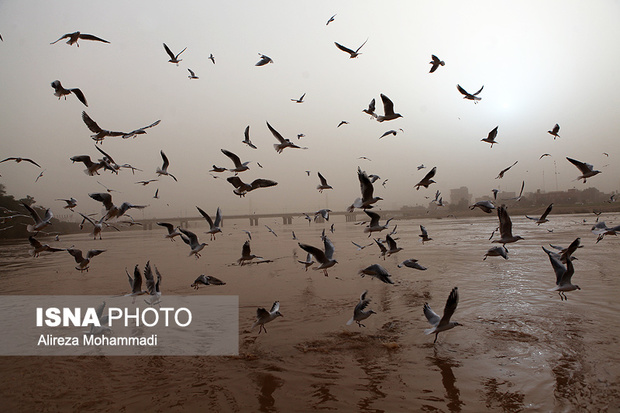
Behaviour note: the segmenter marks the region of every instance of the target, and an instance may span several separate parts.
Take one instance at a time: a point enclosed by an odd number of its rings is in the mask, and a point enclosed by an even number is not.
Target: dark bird
[[[263,66],[273,62],[273,61],[270,57],[260,53],[259,54],[261,58],[255,65],[256,66]]]
[[[33,248],[34,249],[30,252],[33,257],[38,257],[41,252],[46,252],[44,251],[53,252],[64,251],[65,249],[51,247],[47,244],[42,244],[36,239],[32,236],[31,237],[30,235],[28,239],[30,244]]]
[[[89,34],[81,33],[78,31],[73,33],[69,33],[62,36],[57,40],[49,44],[54,44],[61,40],[67,38],[69,39],[66,43],[70,45],[76,44],[78,48],[79,46],[78,40],[86,40],[97,41],[105,43],[111,43],[108,41],[93,35]]]
[[[376,117],[376,121],[380,122],[392,120],[402,117],[399,113],[394,113],[394,104],[385,94],[380,94],[383,103],[384,111],[384,115],[382,116],[380,115]]]
[[[210,54],[208,58],[212,61],[213,64],[217,63],[215,62],[215,58],[213,54]]]
[[[480,140],[491,144],[491,149],[494,143],[495,144],[498,143],[494,140],[497,136],[498,131],[498,127],[497,125],[494,129],[489,132],[487,137]]]
[[[246,240],[242,247],[242,253],[241,257],[237,260],[237,262],[240,266],[244,265],[245,261],[250,261],[255,258],[261,258],[262,260],[262,257],[255,255],[251,253],[250,240]]]
[[[232,184],[235,188],[232,192],[241,197],[245,196],[249,192],[259,188],[264,188],[271,187],[277,185],[277,182],[271,180],[265,179],[256,179],[249,184],[245,183],[237,176],[227,178],[227,181]]]
[[[425,227],[421,225],[420,226],[421,234],[418,236],[420,237],[423,244],[429,241],[433,239],[428,236],[428,233]]]
[[[320,184],[317,186],[317,190],[321,193],[326,189],[333,189],[327,182],[327,181],[320,172],[317,172],[318,176],[320,180]]]
[[[546,209],[544,213],[538,218],[525,215],[526,217],[527,218],[534,221],[539,225],[541,224],[549,221],[547,217],[551,211],[553,206],[552,202]]]
[[[581,176],[577,177],[577,179],[583,179],[583,182],[586,183],[586,179],[594,176],[602,172],[601,171],[595,170],[593,165],[586,163],[567,157],[566,159],[578,168],[582,174]]]
[[[87,169],[83,172],[90,176],[99,175],[98,170],[104,168],[105,165],[103,161],[98,162],[96,163],[91,160],[90,156],[86,155],[80,155],[78,156],[74,156],[69,159],[74,163],[77,162],[81,162],[85,165]]]
[[[175,55],[164,42],[163,44],[164,48],[168,55],[169,55],[170,59],[168,62],[173,63],[175,63],[178,67],[179,62],[183,60],[178,58],[187,48],[187,47],[182,50],[182,51]]]
[[[44,218],[42,220],[37,212],[31,207],[27,204],[22,202],[22,205],[26,208],[30,215],[33,219],[35,224],[31,226],[31,224],[27,225],[27,231],[31,233],[37,233],[46,227],[52,224],[51,219],[52,221],[53,215],[50,208],[46,209]]]
[[[560,128],[559,124],[556,123],[552,130],[550,130],[547,132],[553,136],[554,136],[554,140],[560,137],[558,133],[560,129]]]
[[[158,167],[156,170],[157,175],[159,176],[164,175],[172,177],[177,182],[177,178],[173,175],[168,172],[167,169],[169,165],[169,161],[163,150],[160,150],[160,153],[163,160],[163,163],[161,168]]]
[[[40,168],[41,168],[41,166],[33,160],[29,158],[15,157],[8,157],[0,162],[1,163],[8,161],[14,161],[17,163],[21,163],[19,162],[25,161],[33,164]]]
[[[373,207],[372,203],[373,204],[380,200],[384,198],[373,196],[374,192],[374,188],[372,183],[368,175],[358,166],[358,179],[360,183],[360,188],[362,197],[355,200],[352,205],[347,208],[348,212],[352,212],[356,208],[365,209],[369,209]]]
[[[215,277],[211,276],[206,276],[202,273],[190,286],[197,290],[198,289],[200,284],[202,284],[206,286],[211,285],[225,285],[226,283]]]
[[[298,243],[299,246],[308,253],[312,254],[316,260],[320,265],[314,268],[316,270],[320,270],[322,269],[325,276],[329,276],[328,275],[327,269],[333,266],[339,262],[333,258],[334,250],[334,246],[332,242],[327,237],[323,237],[324,247],[324,251],[318,248],[307,244]]]
[[[375,112],[376,108],[376,102],[374,97],[369,104],[367,109],[363,109],[362,111],[367,114],[374,118],[377,118],[377,116]]]
[[[112,196],[108,193],[89,193],[88,195],[93,199],[102,203],[106,210],[105,219],[117,218],[122,216],[130,209],[135,208],[139,209],[143,209],[147,207],[147,205],[134,205],[128,202],[122,203],[120,207],[118,207],[112,203]]]
[[[502,179],[505,173],[518,163],[518,161],[515,161],[513,164],[506,168],[500,171],[500,172],[496,178],[494,179]]]
[[[198,260],[201,256],[200,251],[208,244],[204,243],[199,243],[198,238],[195,233],[192,232],[179,227],[178,229],[181,233],[181,238],[186,244],[190,246],[191,250],[189,256],[194,255]]]
[[[441,332],[449,330],[457,326],[461,326],[461,324],[457,322],[451,322],[450,319],[454,313],[457,307],[459,299],[458,291],[458,287],[454,287],[451,292],[446,302],[443,315],[441,318],[429,307],[428,303],[424,303],[423,312],[432,327],[425,330],[425,334],[430,334],[435,333],[435,338],[434,343],[437,341],[438,335]]]
[[[354,51],[336,42],[335,43],[336,47],[342,51],[343,51],[349,54],[351,58],[355,58],[360,55],[359,50],[365,45],[368,40],[368,38],[365,42]]]
[[[284,149],[289,147],[292,148],[307,149],[306,147],[302,148],[295,144],[290,140],[285,138],[277,131],[266,121],[268,128],[272,134],[278,141],[279,143],[273,145],[277,153],[281,153]]]
[[[51,87],[55,90],[54,94],[59,99],[64,96],[66,101],[66,96],[72,93],[86,106],[88,107],[88,105],[85,97],[81,90],[77,88],[67,89],[64,88],[59,80],[56,80],[51,83]]]
[[[298,99],[292,99],[290,100],[296,103],[303,103],[303,99],[304,99],[306,93],[305,93]]]
[[[436,167],[433,167],[425,176],[423,179],[418,182],[415,186],[416,190],[419,190],[420,186],[427,188],[433,183],[437,183],[432,179],[436,173]]]
[[[430,63],[432,66],[429,73],[431,73],[435,72],[440,65],[443,66],[445,65],[445,62],[439,59],[437,56],[433,55],[432,54],[432,59]]]
[[[464,88],[457,84],[457,88],[460,93],[464,95],[464,99],[475,101],[473,102],[476,103],[481,100],[481,98],[477,96],[483,90],[484,86],[481,87],[476,93],[472,94],[468,93]]]
[[[244,139],[242,142],[250,147],[254,149],[258,149],[257,148],[250,140],[249,131],[249,125],[245,128],[244,135]]]
[[[84,258],[81,250],[74,248],[70,248],[66,251],[74,257],[75,261],[79,266],[74,267],[81,272],[87,271],[88,272],[90,261],[92,258],[106,251],[107,250],[89,250]]]

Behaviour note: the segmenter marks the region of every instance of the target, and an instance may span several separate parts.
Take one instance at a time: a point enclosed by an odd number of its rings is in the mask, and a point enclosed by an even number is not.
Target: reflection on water
[[[620,262],[620,239],[608,237],[597,245],[588,225],[579,224],[584,217],[553,216],[553,234],[521,217],[513,216],[513,227],[524,239],[510,247],[509,261],[496,256],[481,260],[491,244],[487,237],[497,225],[497,216],[477,219],[429,219],[398,222],[399,253],[381,260],[378,248],[357,251],[350,241],[362,244],[368,240],[360,226],[339,221],[330,236],[338,263],[325,278],[320,271],[306,271],[293,257],[306,258],[290,235],[292,229],[301,242],[320,246],[320,233],[332,223],[307,225],[301,218],[289,227],[265,220],[281,237],[256,228],[252,233],[252,251],[272,262],[239,267],[235,264],[247,236],[229,220],[222,236],[207,245],[200,260],[188,257],[187,245],[167,241],[160,230],[110,233],[99,242],[83,234],[63,236],[59,247],[108,249],[94,260],[89,273],[79,274],[70,255],[62,252],[31,258],[27,240],[3,244],[0,250],[0,294],[44,294],[117,295],[128,291],[125,269],[148,260],[162,272],[162,306],[169,295],[239,295],[239,357],[0,357],[0,394],[8,411],[79,410],[137,411],[146,405],[162,411],[184,410],[289,412],[325,410],[382,412],[407,411],[620,411],[619,303],[616,297],[620,284],[617,269]],[[583,240],[573,279],[583,290],[568,293],[569,301],[563,301],[552,291],[556,276],[542,247],[550,243],[566,246],[578,236]],[[458,285],[461,300],[453,318],[464,326],[444,333],[437,344],[422,331],[429,326],[421,310],[426,301],[440,313],[446,297]],[[250,329],[258,307],[268,307],[278,299],[284,316],[270,323],[266,334]],[[346,324],[363,290],[367,290],[375,314],[365,321],[366,328]],[[378,262],[392,274],[395,286],[357,275],[360,269]],[[223,279],[226,285],[193,289],[189,286],[200,273]],[[417,258],[429,269],[422,272],[396,266],[406,258]],[[420,223],[426,227],[434,240],[422,245],[418,236]],[[605,218],[610,222],[619,222],[618,215]],[[196,234],[207,229],[193,227]]]

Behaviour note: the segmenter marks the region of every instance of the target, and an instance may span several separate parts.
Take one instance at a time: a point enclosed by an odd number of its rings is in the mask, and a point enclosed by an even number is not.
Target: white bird
[[[560,260],[554,255],[555,254],[544,247],[541,248],[547,253],[553,268],[556,275],[556,287],[555,287],[549,291],[558,291],[561,300],[567,300],[565,293],[569,291],[580,290],[580,286],[572,284],[571,280],[574,273],[574,268],[570,256],[566,261],[566,266],[564,266]]]
[[[321,193],[326,189],[333,189],[327,182],[327,181],[320,172],[317,172],[318,176],[320,180],[320,184],[317,186],[317,190]]]
[[[496,139],[498,131],[498,127],[497,125],[494,129],[489,132],[487,137],[480,140],[491,144],[491,146],[490,146],[492,149],[493,144],[496,144],[495,137]]]
[[[526,217],[527,218],[534,221],[539,225],[541,224],[549,221],[547,217],[551,211],[553,206],[552,202],[546,209],[544,213],[538,218],[525,215]]]
[[[182,50],[182,51],[175,55],[164,42],[163,44],[164,48],[167,54],[168,54],[170,58],[171,59],[167,62],[174,63],[178,66],[180,61],[182,61],[182,59],[178,59],[178,58],[187,48],[187,47]]]
[[[577,177],[577,179],[583,179],[584,184],[587,178],[589,178],[601,173],[601,171],[595,170],[593,165],[586,163],[567,157],[566,159],[578,168],[582,174],[581,176]]]
[[[320,249],[310,245],[298,243],[299,246],[307,252],[313,255],[316,260],[320,265],[313,270],[320,270],[322,269],[325,276],[329,276],[328,275],[327,269],[333,266],[339,262],[333,258],[334,250],[334,246],[332,242],[327,237],[323,237],[324,247],[324,251]]]
[[[402,248],[397,246],[397,244],[395,240],[388,234],[387,236],[386,234],[386,241],[388,245],[388,249],[387,250],[386,255],[389,256],[398,252],[402,250]]]
[[[22,204],[28,211],[34,221],[34,225],[27,225],[27,231],[32,233],[36,233],[40,231],[46,227],[52,224],[51,219],[52,221],[53,215],[50,208],[46,209],[44,218],[42,220],[37,212],[31,207],[25,203],[22,202]]]
[[[391,279],[391,275],[387,271],[385,268],[378,264],[373,264],[359,271],[359,275],[363,276],[368,275],[374,277],[383,282],[389,284],[395,284]]]
[[[307,256],[305,261],[298,260],[299,263],[304,265],[305,271],[307,271],[310,266],[316,262],[312,259],[312,255],[311,253],[307,253]]]
[[[423,187],[427,188],[433,183],[437,183],[432,179],[436,173],[436,167],[433,167],[425,176],[423,179],[418,182],[415,186],[416,190],[419,190],[420,186],[425,186]]]
[[[173,237],[180,236],[181,234],[178,230],[178,228],[173,226],[172,224],[164,222],[157,222],[156,224],[158,225],[166,228],[168,232],[169,233],[165,235],[165,238],[172,240],[170,241],[175,241]]]
[[[88,106],[85,96],[79,88],[65,89],[59,80],[56,80],[51,83],[51,87],[55,90],[54,94],[59,99],[64,96],[66,101],[66,96],[72,93],[86,106]]]
[[[70,199],[57,199],[55,200],[63,201],[67,204],[62,208],[69,209],[72,211],[77,205],[77,201],[75,198],[71,197]]]
[[[424,330],[426,335],[435,333],[435,338],[434,343],[437,341],[438,335],[441,332],[449,330],[457,326],[461,326],[462,324],[455,322],[451,322],[450,319],[454,313],[457,307],[459,299],[458,291],[458,287],[454,287],[451,292],[446,302],[443,315],[441,318],[433,311],[427,303],[424,304],[423,311],[429,323],[431,324],[432,328]]]
[[[384,230],[388,228],[389,223],[393,218],[386,220],[385,225],[379,225],[380,216],[379,214],[366,210],[363,211],[369,216],[371,220],[368,226],[364,227],[364,233],[368,233],[369,238],[373,232],[379,232]]]
[[[392,120],[402,117],[399,113],[394,113],[394,106],[392,101],[385,95],[381,94],[381,98],[383,103],[384,111],[384,115],[382,116],[380,115],[376,117],[376,121],[380,122]]]
[[[305,92],[299,99],[292,99],[290,100],[296,103],[301,103],[305,102],[303,100],[306,94]]]
[[[206,276],[202,273],[190,286],[197,290],[199,288],[199,284],[202,284],[207,286],[210,285],[225,285],[226,283],[213,276]]]
[[[227,170],[230,172],[234,172],[236,176],[239,172],[241,172],[248,170],[249,170],[249,166],[247,165],[251,162],[247,161],[242,163],[239,157],[235,154],[234,153],[224,149],[221,149],[221,152],[232,160],[234,164],[234,168],[230,169]]]
[[[68,38],[67,44],[71,46],[71,45],[76,44],[78,48],[79,46],[78,40],[83,39],[81,40],[86,40],[97,41],[105,43],[111,43],[108,41],[93,35],[84,33],[77,31],[77,32],[65,34],[55,41],[49,44],[54,44],[63,39]]]
[[[293,148],[308,149],[304,147],[303,148],[295,144],[290,140],[286,139],[267,122],[266,123],[268,128],[276,139],[277,139],[279,143],[273,145],[277,153],[281,153],[284,149],[288,147]]]
[[[181,233],[181,238],[186,244],[190,246],[191,250],[189,256],[194,255],[198,260],[201,256],[200,251],[208,244],[204,243],[199,243],[198,238],[193,232],[186,230],[182,228],[177,228]]]
[[[86,220],[93,225],[93,229],[90,235],[95,239],[98,235],[101,240],[102,238],[101,233],[104,225],[107,227],[111,227],[119,231],[121,231],[114,226],[104,222],[106,215],[102,216],[98,221],[94,221],[86,215],[79,213],[83,218],[82,225]]]
[[[336,42],[334,42],[337,48],[349,54],[351,58],[355,58],[360,55],[359,50],[365,45],[368,40],[367,38],[366,41],[354,51]]]
[[[591,230],[594,234],[598,236],[596,241],[597,243],[603,239],[605,235],[617,235],[620,231],[620,225],[611,228],[607,227],[605,222],[601,221],[596,224]]]
[[[457,88],[460,93],[464,95],[463,99],[471,100],[475,102],[473,103],[479,103],[477,102],[481,100],[482,99],[476,95],[480,94],[484,87],[483,85],[476,93],[472,94],[468,93],[464,88],[457,84]]]
[[[495,246],[490,248],[489,248],[487,252],[485,254],[483,260],[485,260],[489,256],[500,256],[507,260],[508,258],[507,252],[508,252],[505,246]]]
[[[167,169],[169,165],[169,161],[167,157],[164,153],[163,150],[160,150],[160,153],[163,160],[163,163],[161,168],[158,167],[156,170],[157,175],[159,176],[164,175],[172,177],[177,182],[177,178],[173,175],[168,172]]]
[[[479,201],[469,207],[471,211],[472,210],[476,208],[476,207],[480,209],[484,212],[486,213],[490,213],[495,209],[495,205],[490,201],[488,200],[482,200],[484,201]]]
[[[84,258],[81,250],[74,248],[70,248],[66,251],[73,256],[78,266],[74,267],[81,272],[86,271],[88,272],[90,261],[92,258],[106,251],[107,250],[89,250]]]
[[[242,247],[242,255],[237,261],[237,262],[240,266],[244,265],[245,261],[250,261],[255,258],[259,258],[262,259],[263,257],[258,256],[251,253],[250,242],[250,240],[246,240]]]
[[[30,253],[34,258],[38,257],[41,252],[46,252],[44,251],[53,252],[64,251],[65,249],[51,247],[47,244],[42,244],[36,239],[32,236],[29,236],[28,240],[33,249]]]
[[[255,65],[256,66],[263,66],[273,62],[273,60],[269,57],[263,54],[259,53],[259,54],[261,58]]]
[[[279,311],[280,305],[279,301],[275,301],[271,309],[272,310],[268,311],[264,308],[257,308],[257,315],[256,320],[253,324],[251,328],[256,328],[254,327],[259,326],[259,335],[262,329],[267,333],[267,331],[264,325],[278,317],[284,317]]]
[[[232,191],[237,195],[243,197],[249,192],[259,188],[264,188],[271,187],[277,185],[277,182],[271,180],[259,178],[260,179],[256,179],[249,184],[245,183],[237,176],[233,176],[226,179],[231,184],[236,188]]]
[[[560,129],[560,128],[559,124],[556,123],[552,130],[550,130],[547,132],[553,136],[554,136],[554,140],[560,137],[558,133]]]
[[[219,232],[220,233],[222,232],[220,227],[222,219],[221,209],[219,207],[217,208],[215,220],[212,220],[208,214],[200,208],[196,206],[201,215],[205,218],[211,228],[206,233],[211,235],[211,240],[215,240],[215,234]]]
[[[364,327],[366,326],[360,322],[371,316],[373,314],[377,314],[371,309],[365,310],[371,300],[366,298],[368,291],[366,290],[361,294],[359,303],[355,306],[353,316],[349,321],[347,321],[346,325],[350,325],[354,322],[358,322],[357,323],[359,327]]]
[[[508,243],[512,243],[524,239],[520,236],[514,236],[512,233],[512,223],[507,211],[506,207],[507,206],[503,205],[497,208],[499,221],[500,239],[498,240],[494,240],[495,243],[500,243],[504,245]]]
[[[245,130],[244,135],[244,139],[242,142],[254,149],[258,149],[257,148],[250,140],[249,131],[249,125],[248,125]]]
[[[432,54],[432,59],[430,63],[432,66],[429,73],[431,73],[435,72],[440,65],[443,66],[445,65],[445,62],[439,59],[437,56],[433,55]]]
[[[397,265],[397,267],[402,268],[403,266],[419,270],[426,270],[427,268],[418,263],[418,259],[408,259]]]
[[[199,79],[199,77],[195,75],[195,74],[192,70],[188,68],[188,70],[190,74],[189,76],[188,74],[188,78],[191,80],[192,79]]]
[[[352,205],[348,207],[347,211],[352,213],[355,208],[365,209],[369,209],[374,206],[371,205],[384,198],[373,196],[374,190],[373,185],[365,171],[362,171],[358,165],[358,179],[360,183],[360,188],[362,197],[355,200]]]

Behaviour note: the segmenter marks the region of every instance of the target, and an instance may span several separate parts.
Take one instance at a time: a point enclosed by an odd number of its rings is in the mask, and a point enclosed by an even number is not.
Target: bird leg
[[[437,340],[438,336],[438,333],[435,334],[435,339],[433,343],[435,344]]]
[[[361,329],[361,327],[367,327],[359,321],[356,321],[358,325]]]
[[[328,273],[326,269],[323,269],[324,275],[324,276],[328,277]]]

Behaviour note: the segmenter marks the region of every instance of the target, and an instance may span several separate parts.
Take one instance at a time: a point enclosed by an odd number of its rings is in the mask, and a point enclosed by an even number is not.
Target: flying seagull
[[[326,26],[330,24],[329,23],[334,21],[335,19],[336,14],[335,14],[329,18],[326,24]]]
[[[264,188],[271,187],[277,185],[276,181],[265,179],[260,178],[253,181],[249,184],[245,183],[237,176],[233,176],[226,179],[231,184],[236,188],[232,191],[237,195],[243,197],[249,192],[259,188]]]
[[[273,234],[276,238],[278,236],[276,232],[275,234],[275,231],[268,226],[266,224],[265,226],[269,232]]]
[[[498,127],[497,125],[494,129],[489,132],[487,137],[480,140],[491,144],[491,146],[490,146],[492,149],[493,144],[496,144],[495,137],[496,139],[498,131]]]
[[[249,169],[248,164],[251,162],[247,161],[242,163],[237,155],[232,152],[229,151],[221,148],[221,152],[232,160],[234,164],[234,168],[230,169],[227,170],[230,172],[234,172],[236,176],[239,172],[241,172],[245,171]]]
[[[59,201],[63,201],[67,204],[62,208],[73,210],[77,205],[77,201],[75,198],[71,197],[70,199],[55,199]]]
[[[360,183],[360,188],[362,197],[355,200],[352,205],[348,207],[347,211],[352,213],[355,208],[365,209],[369,209],[373,207],[372,203],[373,204],[380,200],[384,198],[373,196],[374,190],[373,184],[368,176],[364,170],[363,172],[358,165],[358,179]]]
[[[500,171],[498,175],[495,179],[502,179],[505,173],[519,162],[517,161],[516,160],[513,164],[506,168]]]
[[[217,208],[215,220],[212,220],[208,214],[200,208],[196,206],[196,207],[200,213],[206,220],[209,224],[210,228],[206,233],[211,235],[211,240],[215,240],[215,234],[219,232],[220,233],[222,232],[220,227],[222,219],[221,209],[219,207]]]
[[[419,191],[420,186],[425,186],[423,187],[427,188],[433,183],[437,183],[432,179],[436,173],[436,167],[433,167],[425,176],[422,180],[420,180],[415,186],[417,191],[418,189]]]
[[[321,193],[326,189],[333,189],[327,182],[327,181],[320,172],[317,172],[318,176],[320,180],[320,184],[317,186],[317,190]]]
[[[258,149],[257,148],[250,140],[249,131],[249,125],[245,128],[244,135],[244,139],[242,142],[250,147],[254,149]]]
[[[602,172],[601,171],[595,170],[593,165],[586,163],[567,157],[566,159],[578,168],[582,174],[581,176],[577,177],[577,179],[583,179],[583,182],[586,183],[586,179],[594,176]]]
[[[198,260],[201,256],[200,251],[208,244],[204,243],[199,243],[196,234],[192,232],[179,227],[178,229],[181,233],[181,238],[186,244],[190,246],[191,250],[189,256],[194,255]]]
[[[468,93],[464,88],[457,84],[457,88],[460,93],[464,95],[463,99],[471,100],[475,102],[473,103],[479,103],[477,102],[481,100],[481,98],[477,96],[483,90],[484,86],[481,87],[476,93],[472,94]]]
[[[316,262],[312,259],[312,255],[311,253],[307,253],[306,260],[304,261],[298,260],[299,263],[304,265],[305,271],[307,271],[310,266]],[[295,237],[294,239],[296,239]]]
[[[376,102],[374,97],[369,104],[367,109],[365,109],[361,110],[365,113],[366,113],[372,117],[373,118],[377,118],[377,116],[375,112],[376,108]]]
[[[387,271],[386,269],[379,264],[373,264],[359,271],[359,275],[363,276],[368,275],[374,277],[383,282],[389,284],[395,284],[391,279],[391,275]]]
[[[168,54],[170,58],[171,59],[167,62],[174,63],[178,66],[180,61],[182,61],[182,59],[178,59],[178,58],[187,48],[187,47],[182,50],[182,51],[175,55],[164,42],[163,44],[164,48],[167,54]]]
[[[437,56],[433,55],[432,54],[432,59],[430,63],[432,66],[429,73],[431,73],[435,72],[440,65],[443,66],[445,65],[445,62],[439,59]]]
[[[421,233],[419,236],[421,239],[422,243],[432,240],[433,239],[428,236],[428,233],[425,227],[421,225],[420,226]]]
[[[539,160],[543,158],[544,157],[548,156],[551,157],[551,154],[547,153],[542,154],[539,158]]]
[[[457,307],[459,299],[458,291],[458,287],[454,287],[451,292],[446,302],[443,315],[441,318],[431,308],[427,303],[424,304],[423,311],[425,316],[432,327],[425,330],[425,334],[430,334],[435,333],[435,339],[433,343],[436,343],[439,333],[461,325],[457,322],[451,322],[450,319],[454,313]]]
[[[104,168],[105,164],[103,161],[96,163],[91,160],[90,156],[86,155],[77,155],[79,156],[74,156],[69,159],[74,163],[77,162],[81,162],[88,168],[84,170],[84,174],[85,173],[90,176],[99,175],[98,170]]]
[[[8,161],[14,161],[17,163],[19,163],[23,161],[31,163],[35,165],[40,168],[41,168],[41,166],[33,160],[29,158],[15,157],[8,157],[1,161],[0,162],[1,163]]]
[[[399,132],[396,130],[389,130],[382,134],[379,138],[380,139],[386,136],[390,135],[397,136],[395,135]],[[404,132],[403,129],[398,129],[402,132]]]
[[[320,249],[310,245],[306,244],[298,243],[299,246],[308,253],[312,254],[316,260],[320,265],[314,268],[316,270],[322,269],[325,276],[328,276],[327,268],[331,267],[338,263],[337,260],[333,259],[334,250],[334,246],[332,242],[327,237],[323,237],[324,247],[324,251]]]
[[[304,99],[306,93],[305,93],[298,99],[292,99],[290,100],[296,103],[303,103],[303,99]]]
[[[280,305],[279,301],[275,301],[271,309],[272,310],[268,311],[264,308],[257,308],[257,315],[256,320],[253,324],[251,328],[256,328],[254,327],[259,326],[259,335],[262,329],[267,333],[267,331],[264,325],[278,317],[284,317],[279,311]]]
[[[342,122],[341,120],[337,126],[338,129],[340,126],[349,124],[349,122],[345,120],[342,120]]]
[[[88,196],[97,201],[102,202],[106,210],[105,219],[116,218],[123,216],[128,210],[134,208],[139,209],[143,209],[147,207],[147,205],[134,205],[128,202],[123,202],[120,207],[118,207],[112,203],[112,196],[108,193],[89,193]]]
[[[250,240],[246,240],[242,247],[242,255],[237,261],[237,262],[240,266],[244,265],[245,261],[250,261],[255,258],[262,258],[262,257],[255,255],[251,253],[250,242]]]
[[[70,248],[66,251],[74,257],[75,261],[78,265],[74,268],[82,272],[86,271],[88,272],[90,261],[92,258],[106,251],[107,250],[89,250],[84,258],[81,250],[74,248]]]
[[[156,224],[158,225],[166,228],[168,232],[165,236],[165,238],[172,240],[170,241],[175,241],[173,237],[180,236],[181,234],[175,226],[169,223],[163,222],[157,222]]]
[[[553,136],[554,136],[554,140],[560,137],[558,133],[560,129],[560,128],[559,124],[556,123],[552,130],[550,130],[547,132]]]
[[[76,44],[78,48],[79,46],[78,39],[86,40],[97,41],[105,43],[111,43],[108,41],[93,35],[84,33],[77,31],[77,32],[65,34],[55,41],[49,44],[54,44],[61,40],[67,38],[69,39],[66,43],[70,45]]]
[[[359,50],[365,45],[368,40],[367,38],[366,41],[354,51],[336,42],[335,43],[336,47],[342,51],[348,53],[350,56],[350,58],[355,58],[360,55]]]
[[[163,163],[161,168],[158,167],[156,170],[157,175],[159,176],[164,175],[172,177],[177,182],[177,178],[173,175],[168,172],[167,169],[169,165],[169,161],[163,150],[160,150],[160,153],[163,160]]]
[[[486,200],[482,201],[479,201],[469,207],[471,211],[477,207],[479,208],[486,213],[490,213],[495,209],[495,205],[490,201]]]
[[[46,227],[52,224],[51,219],[52,221],[53,215],[50,208],[46,209],[44,218],[42,220],[37,212],[31,207],[27,204],[22,202],[22,204],[27,210],[33,219],[34,221],[34,225],[27,225],[27,231],[31,233],[37,233]]]
[[[279,143],[273,145],[277,153],[282,153],[283,150],[288,147],[292,148],[307,149],[306,147],[302,148],[295,144],[290,140],[286,139],[267,122],[266,123],[268,128],[273,135],[278,141]]]
[[[263,54],[259,53],[259,54],[261,58],[255,65],[256,66],[263,66],[273,62],[273,60],[269,57]]]
[[[505,246],[495,246],[490,248],[489,248],[487,252],[485,254],[483,260],[485,260],[489,256],[500,256],[507,260],[508,259],[507,252],[508,252]]]
[[[385,95],[381,94],[381,98],[383,103],[384,111],[384,115],[382,116],[380,115],[376,117],[376,121],[380,122],[392,120],[402,117],[399,113],[394,113],[394,106],[392,101]]]
[[[512,243],[524,239],[520,236],[514,236],[512,233],[512,224],[511,220],[509,216],[505,205],[501,205],[497,209],[499,221],[500,239],[498,240],[494,240],[495,243],[500,243],[504,245],[508,243]]]
[[[364,233],[368,233],[369,238],[373,232],[379,232],[384,230],[388,228],[389,222],[394,218],[389,218],[385,223],[385,225],[379,225],[380,216],[378,213],[372,212],[365,209],[364,212],[369,216],[371,220],[368,226],[364,228]]]
[[[369,309],[370,310],[365,310],[371,300],[366,298],[368,291],[366,290],[361,294],[359,303],[355,306],[353,316],[349,321],[347,321],[346,325],[350,325],[355,321],[359,327],[364,327],[366,326],[360,322],[371,316],[373,314],[377,314],[373,310]]]
[[[574,268],[570,256],[566,261],[566,266],[555,256],[553,252],[548,250],[544,247],[542,247],[549,257],[552,266],[556,275],[556,287],[555,287],[549,291],[558,291],[561,300],[567,300],[565,293],[569,291],[580,290],[579,286],[572,284],[571,279],[574,274]]]
[[[188,77],[190,80],[195,79],[199,79],[199,77],[195,75],[195,74],[192,70],[188,68],[188,70],[190,74],[189,76],[188,74]]]
[[[107,227],[111,227],[119,231],[119,229],[112,225],[105,223],[104,221],[106,217],[105,215],[101,217],[98,221],[94,221],[89,217],[81,213],[79,213],[83,218],[82,222],[81,227],[86,220],[93,225],[93,229],[90,235],[95,239],[98,235],[100,240],[102,239],[102,234],[101,236],[104,224]]]
[[[54,94],[59,99],[64,96],[66,101],[66,96],[72,93],[86,106],[88,107],[88,105],[85,97],[81,90],[77,88],[67,89],[64,88],[59,80],[54,80],[56,81],[51,82],[51,87],[55,90]]]
[[[211,53],[208,58],[209,59],[211,60],[214,65],[215,63],[215,58],[213,54]]]
[[[210,285],[225,285],[226,283],[215,277],[211,276],[206,276],[202,273],[190,286],[197,290],[199,288],[199,284],[202,284],[207,286]]]
[[[419,270],[426,270],[427,268],[418,263],[418,259],[408,259],[397,265],[397,267],[402,268],[403,266]]]
[[[36,239],[32,236],[29,236],[28,240],[33,249],[30,253],[34,258],[38,257],[40,253],[45,251],[52,252],[64,251],[65,249],[51,247],[47,244],[42,244]]]
[[[525,215],[526,217],[527,218],[534,221],[539,225],[541,224],[549,221],[547,217],[551,211],[553,206],[552,202],[546,209],[544,213],[538,218]]]

